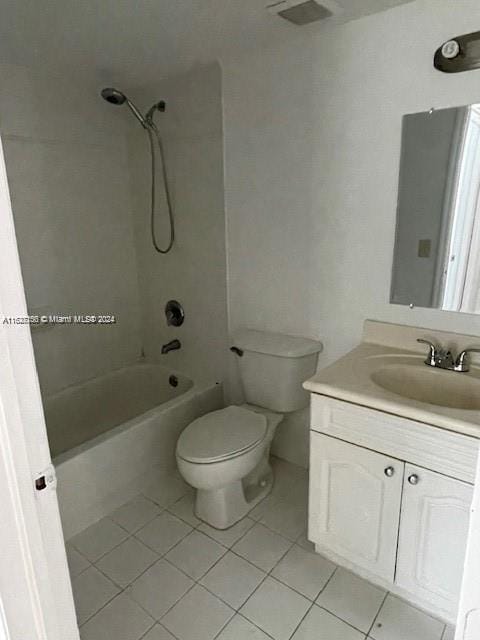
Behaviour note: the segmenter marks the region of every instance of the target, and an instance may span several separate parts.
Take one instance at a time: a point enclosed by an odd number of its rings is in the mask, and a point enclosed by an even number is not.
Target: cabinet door
[[[404,463],[372,451],[311,431],[310,489],[309,504],[309,538],[322,548],[329,550],[387,580],[393,581],[395,565]]]
[[[395,582],[424,601],[431,603],[443,611],[452,619],[456,616],[462,577],[468,529],[473,487],[467,483],[449,478],[440,474],[406,464],[401,516],[397,568]]]

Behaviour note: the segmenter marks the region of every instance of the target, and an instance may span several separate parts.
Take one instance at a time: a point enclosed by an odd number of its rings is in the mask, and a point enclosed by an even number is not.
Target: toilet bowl
[[[196,489],[195,512],[196,516],[215,528],[226,529],[240,520],[261,500],[269,493],[273,484],[273,474],[269,461],[270,447],[277,427],[285,413],[296,411],[308,406],[308,394],[302,387],[302,382],[315,373],[318,354],[322,348],[322,343],[310,339],[252,330],[244,330],[236,334],[233,351],[237,355],[246,403],[240,406],[233,405],[207,414],[195,420],[182,432],[177,443],[176,454],[178,469],[185,480]]]
[[[275,431],[284,416],[257,407],[243,405],[229,407],[208,414],[192,422],[182,433],[177,444],[176,454],[178,469],[186,481],[197,490],[195,513],[197,517],[218,529],[228,528],[240,520],[261,500],[266,496],[272,487],[273,475],[269,460],[270,447]]]

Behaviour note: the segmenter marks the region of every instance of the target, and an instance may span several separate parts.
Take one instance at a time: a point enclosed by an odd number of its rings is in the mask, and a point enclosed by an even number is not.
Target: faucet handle
[[[468,354],[472,352],[480,353],[480,348],[473,347],[468,349],[463,350],[458,356],[455,362],[455,371],[464,372],[468,372],[470,368],[467,358]]]
[[[417,341],[419,343],[425,344],[429,346],[429,353],[426,360],[425,361],[426,364],[431,365],[435,365],[436,358],[437,354],[437,348],[435,344],[428,340],[424,338],[418,338]]]

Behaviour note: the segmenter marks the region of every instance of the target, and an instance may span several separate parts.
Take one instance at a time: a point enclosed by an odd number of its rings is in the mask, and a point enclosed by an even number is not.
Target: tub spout
[[[175,339],[162,346],[161,352],[162,354],[166,354],[170,352],[170,351],[177,350],[181,348],[181,344],[179,340]]]

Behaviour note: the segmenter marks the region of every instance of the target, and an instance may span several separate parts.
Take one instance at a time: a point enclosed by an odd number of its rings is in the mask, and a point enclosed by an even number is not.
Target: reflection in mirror
[[[408,115],[403,118],[402,143],[396,233],[390,302],[395,303],[480,314],[480,104]]]

